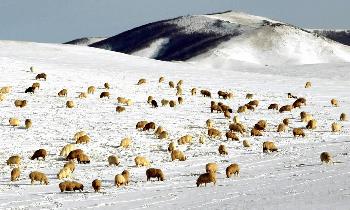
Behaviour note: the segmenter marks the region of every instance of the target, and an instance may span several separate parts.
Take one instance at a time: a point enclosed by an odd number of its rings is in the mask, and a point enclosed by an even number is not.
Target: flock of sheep
[[[205,123],[207,128],[207,137],[214,139],[221,139],[223,135],[222,131],[215,127],[215,123],[210,117],[211,113],[222,113],[224,117],[233,121],[227,127],[227,131],[225,134],[226,140],[239,141],[244,135],[259,136],[263,136],[267,126],[267,120],[260,120],[251,128],[249,133],[247,126],[240,122],[238,115],[250,111],[254,111],[259,108],[259,100],[252,100],[254,95],[250,93],[245,96],[251,101],[238,107],[236,111],[229,106],[221,102],[211,101],[208,111],[208,119]],[[60,191],[84,191],[84,185],[76,181],[72,181],[69,179],[76,168],[76,163],[81,164],[89,164],[91,160],[89,156],[81,149],[76,148],[76,144],[88,144],[91,140],[90,136],[84,131],[79,131],[72,136],[76,143],[63,146],[59,155],[67,161],[57,173],[57,179],[64,181],[59,184]],[[176,94],[177,100],[165,100],[157,101],[150,95],[144,103],[148,103],[151,108],[156,108],[161,105],[173,107],[185,103],[184,97],[183,80],[179,80],[176,85],[171,81],[168,83],[170,88],[176,89]],[[187,134],[174,141],[169,142],[168,149],[172,161],[186,161],[187,157],[182,150],[177,149],[177,145],[191,144],[194,138],[192,134]],[[148,182],[151,178],[155,178],[159,181],[165,181],[165,173],[160,169],[150,167],[150,162],[145,156],[138,156],[133,159],[137,167],[147,167],[145,173]],[[157,126],[155,122],[150,122],[142,120],[136,123],[136,129],[143,132],[153,132],[157,138],[162,140],[171,139],[169,133],[161,126]],[[218,167],[217,163],[212,162],[205,165],[205,169],[206,173],[200,174],[196,181],[197,187],[211,183],[216,184]],[[287,98],[296,98],[292,104],[281,105],[273,103],[266,107],[269,110],[277,110],[281,113],[286,112],[290,112],[295,109],[299,109],[307,104],[306,98],[294,96],[289,92]],[[305,137],[305,129],[313,130],[317,128],[317,120],[310,114],[303,111],[300,114],[300,120],[305,123],[305,127],[297,127],[292,129],[292,133],[295,138],[300,137]],[[6,164],[14,167],[11,172],[11,176],[10,180],[14,182],[21,176],[20,166],[22,158],[19,154],[8,157]],[[118,187],[129,184],[131,178],[129,170],[125,170],[120,174],[116,174],[114,184]],[[134,104],[134,100],[118,96],[117,101],[119,105],[115,109],[117,113],[121,113]],[[29,175],[32,184],[36,181],[46,185],[50,182],[44,172],[37,171],[32,171]],[[239,176],[240,170],[240,166],[236,163],[231,163],[226,168],[226,177],[229,178],[233,175]],[[273,141],[265,141],[261,146],[262,151],[267,153],[274,152],[278,152],[278,148]],[[45,159],[48,153],[45,149],[37,149],[30,159],[33,160]],[[286,132],[289,125],[289,118],[284,118],[276,128],[276,132]],[[234,98],[234,93],[221,90],[217,92],[218,97],[225,100]],[[82,92],[76,97],[83,99],[96,92],[96,87],[89,86],[86,92]],[[6,95],[11,94],[11,87],[7,86],[0,89],[0,101],[6,100]],[[332,154],[323,151],[320,155],[321,162],[332,163]],[[25,93],[35,94],[40,88],[40,83],[36,82],[25,90]],[[129,137],[126,137],[120,141],[120,148],[127,148],[131,146],[133,140]],[[109,91],[110,87],[110,83],[104,83],[105,90],[99,94],[100,98],[111,98]],[[107,164],[118,166],[120,162],[117,156],[112,155],[106,158]],[[14,105],[19,108],[24,108],[30,105],[27,100],[18,99],[14,101]],[[94,179],[91,184],[96,192],[100,191],[102,183],[100,179]],[[342,127],[340,123],[335,121],[329,129],[333,132],[341,132]],[[213,98],[212,91],[202,89],[198,92],[204,97]],[[14,117],[9,119],[9,124],[14,127],[20,126],[20,120]],[[222,143],[218,148],[219,155],[228,155],[228,150]],[[35,80],[46,81],[47,76],[44,72],[36,75]],[[61,89],[56,96],[60,97],[67,97],[68,89]],[[29,129],[33,126],[32,119],[25,119],[25,128]],[[69,99],[66,103],[66,108],[72,108],[76,107],[76,103]],[[340,114],[339,121],[346,121],[347,117],[345,113]],[[252,146],[246,138],[243,142],[243,148]],[[194,97],[198,91],[195,87],[190,90],[190,95]],[[331,99],[331,106],[339,106],[339,102],[335,99]],[[136,85],[142,85],[148,82],[146,79],[140,79]],[[202,135],[199,138],[199,143],[204,144],[206,136]],[[159,83],[165,83],[165,78],[160,76]],[[311,88],[311,83],[307,82],[304,88]],[[233,117],[231,113],[236,113]]]

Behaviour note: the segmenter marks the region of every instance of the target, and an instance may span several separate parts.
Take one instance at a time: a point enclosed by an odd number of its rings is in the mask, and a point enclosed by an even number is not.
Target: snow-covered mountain
[[[105,37],[85,37],[76,39],[63,43],[64,44],[78,45],[83,46],[87,46],[92,44],[103,40],[107,38]]]
[[[345,45],[346,45],[350,46],[350,30],[340,30],[342,29],[337,30],[321,29],[310,29],[310,31],[312,31],[317,34],[324,36],[332,40],[336,41]]]
[[[292,25],[279,22],[267,18],[229,11],[228,12],[205,15],[184,16],[173,19],[156,22],[135,28],[104,40],[94,43],[88,46],[167,61],[187,61],[231,67],[238,63],[244,62],[258,65],[307,64],[350,61],[350,48],[314,33]]]

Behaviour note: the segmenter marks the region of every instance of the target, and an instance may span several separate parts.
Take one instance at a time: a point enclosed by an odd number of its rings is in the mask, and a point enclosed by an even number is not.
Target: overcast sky
[[[41,42],[62,42],[69,41],[76,38],[90,36],[111,36],[140,25],[159,20],[171,18],[183,15],[194,14],[201,14],[217,12],[229,10],[246,12],[252,14],[267,17],[307,28],[329,28],[350,29],[350,0],[231,0],[122,0],[4,0],[0,0],[0,40],[17,40]]]

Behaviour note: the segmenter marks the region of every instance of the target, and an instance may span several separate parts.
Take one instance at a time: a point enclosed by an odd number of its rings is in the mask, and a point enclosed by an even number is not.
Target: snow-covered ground
[[[170,63],[91,48],[77,46],[0,41],[0,86],[12,85],[13,90],[1,104],[0,131],[0,209],[182,209],[348,209],[350,201],[350,122],[339,122],[339,117],[342,112],[350,114],[350,63],[335,63],[293,66],[251,66],[242,64],[228,69],[209,68],[187,63]],[[247,93],[253,93],[255,98],[261,101],[256,111],[238,115],[240,119],[249,129],[260,119],[268,120],[268,128],[262,137],[240,136],[240,141],[213,140],[207,137],[205,144],[199,144],[199,135],[206,135],[205,121],[210,118],[214,120],[216,128],[225,133],[230,122],[222,114],[210,113],[209,105],[211,100],[223,102],[234,109],[250,101],[244,98]],[[59,156],[60,149],[68,143],[74,143],[72,137],[77,130],[85,130],[91,137],[92,141],[86,145],[75,145],[91,156],[91,164],[78,165],[72,179],[84,183],[84,193],[63,193],[59,191],[56,175],[65,162]],[[176,99],[175,89],[170,89],[167,84],[171,80],[175,82],[184,79],[184,104],[174,108],[166,107],[152,108],[145,102],[150,94],[160,103],[160,99]],[[151,159],[151,166],[162,169],[167,177],[164,182],[146,182],[145,167],[135,168],[134,159],[139,154]],[[185,162],[171,161],[167,148],[170,141],[175,140],[186,134],[194,135],[193,144],[177,146],[189,157]],[[288,92],[307,98],[307,106],[283,114],[266,109],[270,103],[291,104],[294,100],[286,98]],[[320,124],[315,131],[306,131],[306,138],[293,138],[291,128],[306,126],[299,119],[300,110],[310,112]],[[198,175],[205,172],[205,165],[209,162],[216,162],[219,166],[217,185],[197,188],[195,184]],[[153,121],[170,132],[170,140],[157,140],[153,134],[135,130],[135,124],[141,120]],[[23,157],[20,181],[10,182],[10,167],[5,164],[8,157],[17,154]],[[49,185],[31,185],[27,174],[38,169],[48,174]],[[47,72],[48,80],[40,82],[42,88],[32,96],[23,91],[33,83],[36,73]],[[114,186],[114,176],[127,168],[132,174],[129,186],[118,188]],[[118,96],[132,98],[136,104],[126,108],[126,112],[118,114],[115,110]],[[241,168],[240,176],[229,179],[225,177],[225,168],[232,163],[238,163]],[[50,152],[46,161],[33,161],[28,158],[39,148],[44,148]],[[279,152],[268,154],[262,153],[262,143],[267,140],[274,141],[279,148]],[[321,165],[319,156],[322,151],[329,151],[337,162],[333,165]],[[213,99],[189,95],[192,87],[211,90]],[[98,87],[97,92],[86,99],[77,99],[78,92],[85,91],[90,84]],[[276,126],[287,116],[291,122],[287,133],[276,133]],[[132,136],[133,143],[130,149],[116,148],[124,136]],[[112,85],[110,99],[99,99],[105,81]],[[234,91],[235,97],[229,100],[218,99],[217,90]],[[108,166],[107,157],[113,154],[119,156],[121,163],[117,168]],[[94,193],[90,183],[97,178],[102,180],[103,188],[101,193]],[[11,116],[21,119],[21,126],[17,128],[9,127],[8,120]],[[14,106],[14,99],[28,99],[28,106],[21,109]],[[343,127],[341,133],[332,133],[330,125],[334,122],[341,123]],[[220,144],[226,145],[230,155],[220,156],[217,149]],[[22,127],[26,118],[32,119],[33,127],[27,131]],[[77,108],[65,109],[65,102],[70,99],[77,103]],[[63,88],[68,88],[68,98],[61,98],[56,95]],[[339,99],[340,107],[332,107],[329,101],[333,98]],[[243,147],[242,142],[246,138],[253,144],[249,149]],[[148,83],[140,86],[135,85],[140,78],[148,79]],[[304,89],[305,81],[312,81],[312,88]],[[167,82],[159,84],[157,79],[163,75]],[[33,65],[39,72],[33,73],[28,70]]]

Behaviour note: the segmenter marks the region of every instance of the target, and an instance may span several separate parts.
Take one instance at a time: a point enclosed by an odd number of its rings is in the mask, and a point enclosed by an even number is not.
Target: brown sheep
[[[35,89],[32,87],[28,87],[25,91],[25,93],[29,93],[34,94],[35,93]]]
[[[209,173],[216,173],[218,169],[218,165],[215,163],[207,163],[206,166],[206,172]]]
[[[287,118],[283,119],[282,123],[283,121],[283,125],[284,123],[287,127],[289,124],[289,120],[290,119]]]
[[[90,163],[90,161],[89,156],[85,155],[87,154],[81,153],[79,155],[78,153],[77,160],[79,164],[86,164]]]
[[[286,105],[282,106],[279,110],[280,114],[281,113],[288,111],[291,112],[293,108],[293,106],[291,105]]]
[[[14,104],[15,104],[16,107],[18,107],[22,108],[26,106],[27,104],[27,100],[15,100]]]
[[[295,137],[300,136],[305,137],[305,134],[302,128],[294,128],[293,131],[293,136]]]
[[[213,128],[214,124],[214,121],[210,119],[209,118],[206,122],[207,128],[210,129],[208,128]]]
[[[71,172],[74,172],[76,167],[74,162],[72,161],[67,161],[69,162],[65,163],[63,168],[67,168],[70,169]]]
[[[275,104],[270,104],[268,108],[270,111],[270,109],[274,110],[278,110],[279,108],[278,104],[274,103]]]
[[[338,101],[335,99],[331,99],[331,102],[332,106],[337,107],[339,106]]]
[[[178,102],[179,104],[183,104],[184,100],[182,97],[178,97]]]
[[[128,170],[124,170],[121,174],[124,178],[125,182],[125,185],[128,185],[129,184],[129,180],[130,174]]]
[[[238,123],[233,123],[229,125],[229,129],[234,132],[238,132],[242,134],[244,134],[246,131],[243,125],[244,124]]]
[[[44,149],[38,149],[40,150],[36,150],[33,155],[30,159],[32,160],[37,159],[38,161],[40,157],[44,159],[42,160],[45,160],[45,158],[47,155],[47,151]]]
[[[200,175],[196,182],[197,187],[198,187],[202,184],[204,183],[206,187],[207,182],[208,183],[214,182],[213,183],[215,187],[216,184],[216,174],[214,173],[205,173]]]
[[[77,132],[76,132],[73,138],[76,142],[81,136],[87,135],[88,134],[84,131],[79,131]]]
[[[86,144],[90,142],[91,140],[89,136],[88,135],[84,135],[84,136],[79,137],[76,142],[76,144]]]
[[[124,176],[120,174],[117,174],[115,177],[115,184],[118,188],[119,187],[123,185],[126,185],[126,181]]]
[[[75,181],[64,181],[59,184],[59,187],[61,192],[68,191],[73,191],[80,190],[78,191],[82,192],[84,187],[83,184],[79,183]]]
[[[179,80],[177,84],[177,86],[182,86],[183,84],[183,80]]]
[[[141,85],[146,83],[147,82],[146,79],[139,79],[138,83],[137,84],[137,85]]]
[[[168,106],[169,102],[169,100],[163,99],[161,101],[162,106]]]
[[[239,141],[239,138],[234,131],[228,131],[227,133],[226,131],[226,136],[227,140],[232,139],[232,140]]]
[[[171,153],[171,157],[172,161],[177,160],[181,161],[185,161],[187,158],[183,152],[179,150],[173,150]]]
[[[155,130],[156,124],[154,122],[150,122],[148,123],[144,126],[143,131]]]
[[[169,106],[172,107],[172,108],[176,106],[176,101],[172,100],[169,101]]]
[[[307,125],[306,126],[307,129],[316,129],[317,127],[317,121],[313,119],[313,120],[308,121]]]
[[[147,101],[148,104],[151,104],[152,100],[154,99],[153,96],[148,96]]]
[[[247,95],[246,93],[246,99],[252,99],[253,98],[253,94],[248,93]]]
[[[10,118],[9,121],[10,126],[14,126],[12,127],[19,126],[20,125],[20,121],[16,118]]]
[[[267,141],[263,143],[263,152],[274,152],[278,150],[274,143],[269,141]]]
[[[116,107],[116,112],[119,113],[124,112],[126,110],[125,107],[119,106]]]
[[[217,111],[218,114],[220,111],[220,113],[224,111],[222,109],[219,105],[215,104],[211,106],[211,113],[213,113],[213,111]]]
[[[301,103],[302,105],[306,105],[306,99],[301,97],[302,98],[298,98],[294,103]]]
[[[284,123],[280,123],[277,128],[277,132],[286,132],[287,128],[287,127]]]
[[[171,142],[168,146],[168,151],[171,152],[176,149],[176,147],[174,143],[175,142]]]
[[[224,113],[224,117],[227,119],[230,119],[231,117],[230,112],[226,110]]]
[[[145,158],[146,157],[141,156],[137,156],[134,160],[135,161],[135,165],[138,167],[146,166],[150,166],[150,161]]]
[[[174,82],[173,81],[169,81],[169,83],[168,83],[170,88],[175,88]]]
[[[87,93],[90,94],[94,94],[96,90],[97,89],[93,86],[89,86],[87,90]]]
[[[62,90],[58,92],[58,96],[61,97],[67,97],[68,90],[66,89],[62,89]]]
[[[247,106],[243,105],[245,106],[239,106],[237,110],[237,113],[243,113],[247,111]]]
[[[131,137],[126,137],[122,139],[120,143],[119,147],[125,148],[129,148],[131,145],[132,141]]]
[[[109,100],[110,96],[110,93],[108,92],[103,92],[100,94],[100,98],[105,98],[106,96]]]
[[[95,192],[100,192],[100,191],[102,184],[101,180],[95,179],[94,181],[93,179],[92,186]]]
[[[108,157],[108,160],[109,166],[113,165],[118,166],[120,163],[120,161],[119,161],[117,156],[113,155],[112,155]]]
[[[169,137],[169,135],[167,131],[163,131],[159,134],[158,138],[161,139],[168,139]]]
[[[107,82],[105,83],[104,84],[105,89],[110,89],[111,86],[109,86],[111,85]]]
[[[261,131],[255,128],[254,127],[251,131],[251,136],[262,136],[262,135]]]
[[[183,91],[181,87],[178,87],[177,89],[176,96],[180,96],[183,95]]]
[[[313,119],[312,115],[304,112],[302,112],[300,113],[301,117],[301,121],[304,122],[308,122]]]
[[[255,111],[255,107],[253,105],[245,104],[245,106],[248,110]]]
[[[147,181],[150,181],[151,178],[157,178],[159,182],[160,181],[164,181],[165,179],[165,177],[161,169],[151,168],[150,168],[146,170]]]
[[[196,88],[192,88],[191,91],[191,95],[193,96],[197,94],[197,89]]]
[[[34,83],[33,83],[31,87],[35,90],[39,90],[40,88],[40,83],[36,82]]]
[[[340,117],[340,121],[347,121],[347,115],[345,113],[341,113]]]
[[[81,92],[78,97],[80,99],[88,98],[87,97],[87,93],[85,92]]]
[[[84,150],[78,149],[71,151],[66,158],[67,161],[76,159],[77,157],[78,159],[79,154],[85,153],[82,151]]]
[[[229,93],[224,91],[220,91],[222,90],[218,91],[218,95],[220,99],[221,96],[223,99],[227,99],[229,97]]]
[[[156,129],[154,134],[157,136],[159,136],[162,131],[163,133],[164,129],[162,126],[158,126],[158,128]]]
[[[220,131],[214,128],[210,128],[209,130],[208,128],[208,136],[212,138],[219,138],[220,139],[222,135]]]
[[[228,152],[226,147],[224,146],[226,145],[220,145],[218,149],[220,155],[228,155]]]
[[[320,156],[321,162],[324,163],[324,162],[328,164],[329,163],[333,163],[332,157],[330,153],[326,152],[322,152]]]
[[[46,81],[47,77],[47,75],[45,73],[41,73],[36,75],[36,80],[38,80],[42,79]]]
[[[232,176],[233,173],[235,176],[238,176],[240,171],[240,168],[238,164],[234,163],[235,164],[230,164],[226,169],[226,177],[229,178]]]
[[[186,135],[181,137],[180,138],[178,141],[178,143],[179,145],[191,143],[192,142],[192,138],[194,138],[190,135]]]
[[[292,104],[293,108],[302,108],[300,107],[304,104],[300,102],[295,101],[297,102],[295,102]]]
[[[10,86],[4,86],[6,87],[1,87],[0,89],[0,93],[5,94],[7,94],[11,92],[12,87]]]
[[[29,178],[31,179],[31,184],[34,184],[34,181],[39,181],[41,185],[42,184],[48,185],[49,181],[48,183],[48,179],[47,176],[43,173],[38,171],[34,171],[29,174]]]
[[[8,159],[6,162],[6,164],[11,166],[12,165],[16,165],[18,166],[21,162],[21,157],[17,155],[13,155],[15,156],[12,156],[9,158]]]
[[[69,178],[71,175],[72,171],[69,169],[71,168],[65,167],[62,169],[61,169],[57,175],[57,177],[60,181],[61,180],[65,178]]]
[[[25,128],[28,129],[32,127],[32,123],[31,119],[26,119],[25,122]]]
[[[165,78],[163,76],[159,78],[158,82],[161,83],[165,81]]]
[[[249,105],[257,107],[259,104],[259,100],[253,100],[249,102],[248,105]]]
[[[254,128],[260,131],[264,131],[266,129],[267,123],[265,120],[259,120],[258,123],[257,122],[254,126]]]
[[[148,122],[146,121],[139,121],[138,123],[137,121],[136,128],[137,130],[142,129],[143,129]]]
[[[74,108],[76,105],[74,101],[67,101],[66,103],[66,107],[69,108]]]
[[[340,132],[341,130],[341,125],[335,122],[333,124],[332,122],[331,129],[332,127],[332,132]]]
[[[11,172],[11,181],[18,181],[18,180],[20,176],[20,169],[18,168],[14,168]]]
[[[306,81],[305,88],[311,88],[311,82],[308,81],[307,83]]]
[[[248,140],[244,140],[243,142],[243,146],[246,147],[251,147],[251,145],[249,141]]]
[[[200,92],[202,96],[211,98],[211,92],[207,90],[201,90]]]

